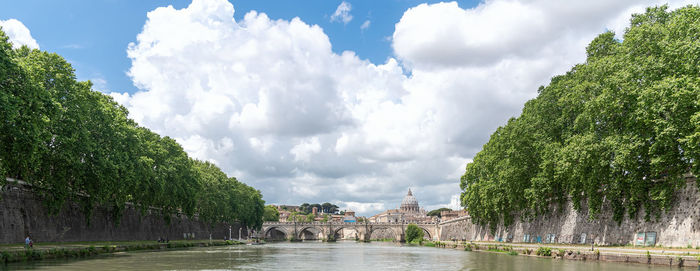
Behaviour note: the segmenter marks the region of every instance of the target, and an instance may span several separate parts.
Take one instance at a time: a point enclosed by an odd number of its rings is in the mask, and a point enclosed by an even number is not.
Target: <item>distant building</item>
[[[395,223],[399,222],[414,223],[423,223],[436,221],[438,219],[426,215],[426,211],[420,207],[416,199],[409,188],[408,192],[398,209],[390,209],[369,218],[369,222],[380,223]]]
[[[287,222],[291,214],[291,212],[282,210],[283,211],[279,211],[279,222]]]
[[[355,216],[355,212],[350,210],[344,213],[343,222],[357,222],[357,218]]]
[[[289,205],[277,205],[276,207],[279,213],[279,221],[281,222],[285,222],[289,221],[289,218],[292,212],[297,212],[301,211],[299,206]]]
[[[468,212],[465,210],[458,210],[452,211],[454,210],[451,210],[447,211],[440,211],[441,221],[445,221],[455,219],[461,217],[463,217],[468,216]]]

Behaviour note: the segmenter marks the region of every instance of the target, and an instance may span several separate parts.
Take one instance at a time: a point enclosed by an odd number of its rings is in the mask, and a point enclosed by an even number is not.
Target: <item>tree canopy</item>
[[[461,179],[461,203],[469,212],[474,222],[494,228],[499,224],[510,225],[516,215],[526,218],[548,213],[549,206],[571,200],[576,211],[585,206],[590,219],[596,219],[603,206],[611,208],[614,220],[619,223],[625,216],[635,217],[643,208],[646,220],[655,217],[671,206],[675,192],[685,185],[684,174],[697,174],[700,170],[700,6],[690,6],[669,12],[666,6],[647,8],[646,13],[633,15],[621,41],[611,32],[602,33],[588,45],[586,62],[575,66],[565,74],[552,78],[549,85],[538,90],[538,96],[526,103],[520,116],[509,120],[507,124],[497,129],[466,169]]]
[[[0,30],[0,131],[0,186],[6,183],[5,177],[20,179],[30,184],[42,197],[50,213],[55,214],[69,202],[80,203],[88,220],[95,205],[109,208],[115,217],[119,219],[128,201],[144,212],[155,207],[167,220],[172,215],[184,214],[190,216],[196,213],[207,222],[240,222],[253,227],[261,226],[264,203],[260,192],[228,176],[213,164],[192,159],[174,139],[161,136],[138,124],[128,117],[128,111],[109,96],[93,90],[91,82],[77,82],[74,70],[70,64],[57,54],[26,48],[12,49],[7,36]]]
[[[426,215],[429,216],[436,216],[441,218],[441,212],[444,211],[453,211],[449,208],[447,208],[443,207],[443,208],[436,209],[428,212]]]
[[[280,216],[279,212],[275,206],[270,205],[266,205],[264,208],[263,221],[272,221],[274,222],[279,221],[279,216]]]
[[[423,238],[424,237],[424,233],[422,229],[415,224],[409,224],[407,226],[405,234],[406,242],[409,243],[416,241],[420,242]]]
[[[311,213],[314,207],[316,207],[319,213],[320,212],[332,214],[337,213],[339,209],[337,208],[340,208],[336,205],[327,202],[322,204],[314,203],[315,204],[304,203],[300,205],[300,209],[302,213],[307,214]]]

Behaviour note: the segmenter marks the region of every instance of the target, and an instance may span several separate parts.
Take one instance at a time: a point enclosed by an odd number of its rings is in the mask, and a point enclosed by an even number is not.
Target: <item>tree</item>
[[[112,212],[116,224],[129,201],[145,214],[156,208],[166,221],[175,215],[193,216],[196,212],[203,221],[211,223],[224,222],[229,223],[240,222],[255,229],[261,227],[264,210],[264,202],[259,191],[225,174],[216,165],[191,159],[174,139],[158,135],[128,118],[128,111],[109,96],[92,89],[92,83],[77,81],[73,67],[59,55],[23,47],[13,50],[6,35],[0,29],[0,131],[0,186],[4,185],[6,177],[21,179],[29,183],[42,200],[49,213],[56,214],[69,202],[80,204],[88,221],[95,206],[106,207]]]
[[[524,219],[549,213],[553,204],[564,205],[570,198],[576,211],[583,211],[592,219],[596,219],[604,206],[610,206],[613,220],[620,223],[625,216],[635,218],[643,208],[645,220],[657,217],[673,203],[675,192],[684,187],[684,174],[690,173],[697,176],[700,166],[700,84],[697,33],[700,28],[700,6],[689,6],[669,12],[666,6],[647,8],[646,13],[633,15],[622,40],[616,40],[613,32],[606,32],[595,38],[586,49],[588,59],[565,74],[553,77],[548,85],[539,88],[537,97],[526,103],[520,116],[512,119],[494,132],[482,149],[467,166],[461,180],[461,203],[469,212],[473,222],[495,229],[500,224],[508,226],[517,215]]]
[[[310,204],[306,203],[303,203],[299,208],[302,213],[307,214],[311,212],[312,211],[311,208]]]
[[[310,214],[306,215],[306,222],[314,222],[315,220],[315,215],[312,213],[308,213]]]
[[[276,207],[275,206],[267,205],[264,207],[263,221],[272,221],[274,222],[279,221],[279,213]]]
[[[288,221],[303,222],[305,222],[306,218],[305,217],[306,214],[302,213],[304,212],[291,212],[289,216]]]
[[[444,211],[453,211],[449,208],[443,208],[445,207],[430,211],[427,214],[427,216],[434,216],[441,217],[441,212]]]
[[[406,229],[405,234],[406,238],[406,242],[410,243],[416,241],[414,242],[419,242],[423,239],[424,235],[424,233],[422,229],[415,224],[409,224]]]

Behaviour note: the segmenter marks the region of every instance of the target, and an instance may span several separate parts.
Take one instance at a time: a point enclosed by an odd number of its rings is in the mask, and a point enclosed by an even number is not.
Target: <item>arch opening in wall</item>
[[[431,237],[430,231],[429,231],[426,229],[422,227],[419,227],[422,231],[423,229],[424,235],[423,239],[432,240],[432,235]]]
[[[359,232],[357,228],[355,227],[339,227],[341,228],[334,229],[333,235],[335,240],[344,239],[358,239],[359,237]]]
[[[278,227],[271,227],[265,231],[264,238],[265,240],[278,241],[282,241],[288,239],[288,235],[286,231],[282,228]]]
[[[366,234],[369,236],[365,237],[371,240],[379,240],[390,239],[395,241],[399,241],[397,239],[398,235],[395,230],[389,227],[383,227],[379,228],[375,228],[373,229],[368,233]]]
[[[299,229],[298,238],[301,240],[319,240],[319,236],[322,232],[322,230],[318,228],[314,227],[305,227],[300,230]]]

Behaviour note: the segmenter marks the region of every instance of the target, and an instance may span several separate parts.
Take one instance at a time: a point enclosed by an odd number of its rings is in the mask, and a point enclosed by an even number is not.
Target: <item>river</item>
[[[555,270],[559,271],[600,270],[620,271],[633,270],[669,270],[669,267],[654,267],[637,264],[587,262],[505,255],[501,253],[469,252],[457,250],[410,246],[384,242],[360,243],[347,241],[334,243],[309,242],[299,243],[272,243],[256,246],[244,245],[224,247],[212,247],[154,252],[126,252],[80,260],[46,260],[32,263],[12,264],[0,269],[15,270],[288,270],[448,270]]]

